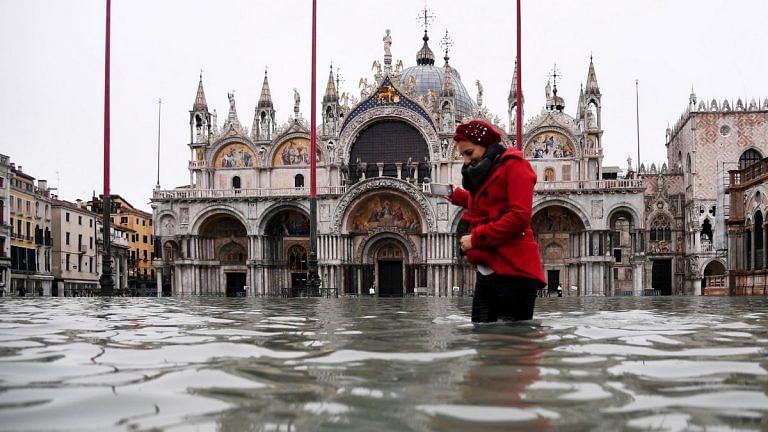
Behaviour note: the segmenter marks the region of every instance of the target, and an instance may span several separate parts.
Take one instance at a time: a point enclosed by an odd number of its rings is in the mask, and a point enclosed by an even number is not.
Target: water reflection
[[[474,326],[469,320],[470,302],[463,299],[255,299],[251,298],[129,299],[6,299],[0,302],[0,429],[5,430],[262,430],[416,430],[668,430],[768,430],[768,298],[556,298],[539,299],[534,322]]]

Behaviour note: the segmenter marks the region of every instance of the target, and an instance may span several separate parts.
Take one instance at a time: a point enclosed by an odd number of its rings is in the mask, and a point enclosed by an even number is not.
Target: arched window
[[[762,156],[757,150],[753,149],[749,149],[742,153],[739,159],[739,169],[744,169],[761,160]]]
[[[307,271],[307,254],[306,249],[298,245],[295,245],[290,247],[288,251],[288,261],[290,271],[298,272]]]
[[[692,164],[691,157],[690,153],[688,153],[686,159],[686,168],[687,186],[691,186],[693,182],[692,181]]]
[[[711,243],[713,239],[713,235],[712,226],[709,219],[707,219],[709,218],[705,219],[702,225],[702,232],[701,230],[702,235],[706,237],[710,243]]]
[[[232,178],[232,185],[233,189],[240,189],[241,187],[241,180],[239,176],[236,176]]]
[[[304,187],[304,177],[302,174],[298,174],[295,176],[294,183],[296,188],[299,188]]]
[[[650,240],[651,242],[658,241],[671,241],[671,225],[668,218],[663,215],[657,215],[651,223],[649,232]]]

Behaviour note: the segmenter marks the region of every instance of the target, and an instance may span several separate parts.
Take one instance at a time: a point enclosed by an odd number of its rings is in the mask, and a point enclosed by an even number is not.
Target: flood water
[[[768,431],[768,298],[548,298],[538,299],[533,322],[474,325],[470,322],[471,299],[419,298],[397,299],[357,298],[268,299],[264,298],[103,299],[95,298],[5,299],[0,300],[0,430],[335,431],[646,430],[663,431]]]

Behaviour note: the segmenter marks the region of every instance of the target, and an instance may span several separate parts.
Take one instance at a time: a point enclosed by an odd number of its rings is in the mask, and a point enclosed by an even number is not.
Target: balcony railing
[[[768,175],[768,161],[764,159],[741,170],[729,170],[730,182],[730,186],[734,186],[747,183],[761,178]]]
[[[203,160],[190,160],[189,163],[189,168],[192,169],[202,169],[207,168],[207,161]]]
[[[84,244],[80,244],[78,248],[78,252],[81,253],[86,253],[87,251],[88,246]]]
[[[641,179],[617,179],[613,180],[587,180],[538,182],[535,187],[535,190],[541,192],[559,190],[609,190],[618,191],[641,190],[645,188]]]
[[[157,190],[153,192],[153,200],[176,199],[202,199],[260,197],[303,196],[309,196],[309,187],[292,187],[290,188],[269,188],[247,189],[189,189]],[[329,187],[318,187],[317,190],[318,195],[340,195],[346,192],[346,186],[331,186]]]

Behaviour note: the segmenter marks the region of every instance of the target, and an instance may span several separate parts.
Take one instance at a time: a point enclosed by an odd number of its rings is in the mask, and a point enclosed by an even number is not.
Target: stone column
[[[643,289],[643,283],[644,279],[643,274],[643,263],[639,262],[634,264],[634,270],[633,287],[634,295],[638,296],[642,295]]]
[[[761,270],[766,268],[766,258],[768,255],[768,230],[766,230],[766,225],[764,225],[760,228],[762,228],[763,243],[762,244],[763,246],[762,251],[763,249],[762,259],[760,265]]]
[[[754,239],[753,230],[747,230],[748,234],[750,238],[750,247],[748,261],[749,264],[748,269],[753,269],[755,268],[754,264],[755,260],[755,244]]]
[[[156,269],[156,273],[157,293],[157,297],[162,297],[162,270],[163,269],[160,268]]]

